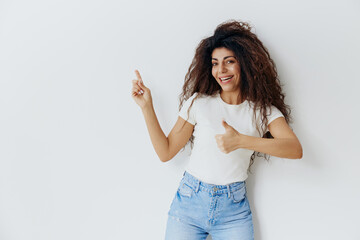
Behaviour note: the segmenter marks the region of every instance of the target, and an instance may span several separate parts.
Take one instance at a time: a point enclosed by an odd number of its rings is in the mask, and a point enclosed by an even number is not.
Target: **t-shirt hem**
[[[237,182],[241,182],[245,181],[248,177],[248,175],[246,174],[241,177],[235,178],[231,180],[227,181],[217,181],[205,180],[195,173],[190,170],[186,168],[185,169],[186,173],[187,172],[202,182],[209,184],[218,185],[228,185]]]

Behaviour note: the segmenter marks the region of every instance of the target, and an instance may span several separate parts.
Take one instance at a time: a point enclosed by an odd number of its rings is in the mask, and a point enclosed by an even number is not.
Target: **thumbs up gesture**
[[[225,134],[219,134],[215,135],[215,138],[219,149],[226,154],[231,152],[239,148],[240,144],[240,142],[243,138],[245,135],[242,134],[235,130],[233,127],[226,123],[226,122],[223,118],[222,123],[222,124],[225,129]]]

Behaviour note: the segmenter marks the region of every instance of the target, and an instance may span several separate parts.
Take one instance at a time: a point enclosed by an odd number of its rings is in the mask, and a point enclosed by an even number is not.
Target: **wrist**
[[[251,136],[246,135],[242,134],[238,134],[237,139],[237,148],[246,148],[247,143],[246,145],[246,143],[251,140],[250,138]]]
[[[151,111],[153,111],[153,107],[152,103],[150,103],[142,107],[141,108],[142,112],[145,113]]]

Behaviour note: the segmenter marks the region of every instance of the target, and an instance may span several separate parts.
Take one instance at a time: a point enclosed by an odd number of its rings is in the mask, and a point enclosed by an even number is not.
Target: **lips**
[[[227,76],[219,77],[219,78],[222,83],[226,83],[230,81],[233,77],[233,75],[229,75],[231,76]]]

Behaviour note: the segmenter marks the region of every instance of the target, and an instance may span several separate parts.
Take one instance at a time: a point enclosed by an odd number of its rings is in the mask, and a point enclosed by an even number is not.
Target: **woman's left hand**
[[[223,119],[222,124],[226,130],[225,134],[219,134],[215,135],[215,138],[219,149],[226,154],[231,152],[241,147],[241,143],[244,139],[246,135],[240,133],[231,126],[226,123]]]

